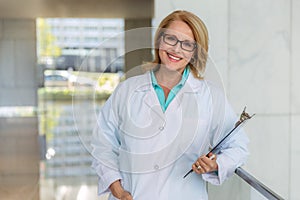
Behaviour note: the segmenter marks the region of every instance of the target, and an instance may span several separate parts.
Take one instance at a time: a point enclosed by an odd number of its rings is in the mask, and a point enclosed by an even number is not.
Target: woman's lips
[[[182,60],[182,58],[177,56],[173,54],[171,54],[167,52],[167,55],[170,60],[174,62],[178,62],[178,61]]]

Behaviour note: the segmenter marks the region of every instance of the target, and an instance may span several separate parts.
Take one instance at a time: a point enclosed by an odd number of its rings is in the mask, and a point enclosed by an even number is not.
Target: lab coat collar
[[[194,95],[199,92],[200,92],[202,87],[204,87],[205,83],[203,80],[196,79],[193,75],[194,74],[190,73],[184,85],[178,93],[175,98],[170,104],[168,110],[167,108],[166,112],[175,111],[180,108],[181,100],[177,99],[179,98],[183,100],[185,100],[189,99],[189,95]],[[150,72],[147,72],[139,77],[139,78],[135,80],[135,82],[138,86],[135,90],[135,92],[142,93],[145,95],[144,102],[148,107],[152,107],[154,105],[160,106],[157,96],[152,85],[151,75]],[[156,113],[163,118],[164,115],[163,111],[159,109]]]
[[[192,93],[196,93],[200,91],[203,84],[205,84],[204,80],[200,80],[195,78],[192,73],[190,73],[187,79],[185,84],[182,89],[185,94],[185,92]],[[146,72],[145,74],[141,75],[142,77],[138,80],[143,80],[139,83],[137,83],[141,86],[137,88],[136,89],[137,92],[141,92],[150,91],[152,87],[151,75],[150,72]]]
[[[145,74],[142,74],[140,79],[138,80],[142,80],[137,84],[141,85],[137,88],[136,87],[136,91],[139,92],[150,91],[152,86],[151,80],[151,76],[150,72],[146,72]]]

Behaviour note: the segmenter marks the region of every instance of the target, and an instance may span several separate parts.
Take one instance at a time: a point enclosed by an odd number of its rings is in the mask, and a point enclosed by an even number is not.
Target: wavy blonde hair
[[[159,56],[159,48],[161,40],[164,30],[168,28],[171,22],[179,20],[185,22],[191,29],[194,36],[197,47],[189,63],[191,71],[196,78],[203,79],[203,77],[205,70],[206,63],[208,55],[208,42],[209,42],[207,29],[205,25],[201,19],[192,13],[187,11],[179,10],[173,12],[163,19],[160,24],[156,32],[154,39],[155,54],[154,57],[153,64],[161,64],[161,60]]]

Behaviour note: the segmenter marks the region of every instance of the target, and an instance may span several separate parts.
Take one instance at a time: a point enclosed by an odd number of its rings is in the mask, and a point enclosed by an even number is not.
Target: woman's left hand
[[[210,153],[207,158],[206,155],[204,155],[198,158],[197,160],[192,166],[193,171],[198,174],[202,174],[210,172],[217,171],[218,169],[218,165],[216,161],[216,157],[217,158],[215,154]]]

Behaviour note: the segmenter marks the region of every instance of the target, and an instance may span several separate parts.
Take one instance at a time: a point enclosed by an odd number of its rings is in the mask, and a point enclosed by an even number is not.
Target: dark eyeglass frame
[[[189,42],[191,41],[184,40],[182,41],[178,39],[175,35],[170,34],[162,33],[162,37],[164,42],[165,43],[171,46],[176,46],[178,43],[179,41],[181,49],[183,49],[185,51],[192,52],[197,48],[197,44],[195,43],[193,43],[193,49],[191,50],[189,50],[183,47],[183,43],[185,42]],[[166,41],[166,36],[170,36],[175,37],[173,38],[177,40],[175,44],[172,44]]]

